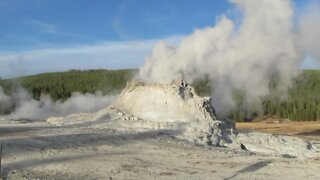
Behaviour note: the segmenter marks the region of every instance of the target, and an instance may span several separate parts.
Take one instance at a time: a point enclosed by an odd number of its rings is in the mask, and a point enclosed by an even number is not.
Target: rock
[[[241,142],[240,147],[242,150],[246,150],[247,151],[248,150],[245,145],[244,146]]]

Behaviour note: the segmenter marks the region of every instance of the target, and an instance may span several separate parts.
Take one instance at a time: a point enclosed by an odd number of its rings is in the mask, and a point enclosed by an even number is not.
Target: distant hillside
[[[54,100],[69,98],[72,92],[88,92],[92,93],[97,91],[101,91],[105,94],[118,93],[126,86],[126,82],[130,81],[134,76],[137,71],[136,69],[127,69],[125,70],[87,70],[83,71],[77,70],[72,70],[67,72],[47,73],[6,80],[0,80],[0,84],[8,94],[18,87],[21,86],[27,89],[32,94],[35,99],[38,99],[42,93],[51,95]],[[286,101],[282,101],[279,97],[271,95],[264,98],[262,109],[256,111],[248,109],[241,100],[241,96],[239,96],[237,104],[238,104],[237,108],[230,112],[229,118],[239,121],[246,121],[259,116],[274,116],[282,118],[287,118],[293,120],[320,120],[320,70],[305,70],[299,77],[295,79],[293,87],[289,92],[289,96]],[[203,79],[195,82],[193,84],[200,95],[206,95],[210,94],[210,90],[209,81]]]
[[[0,84],[5,90],[8,93],[12,92],[12,89],[21,86],[28,90],[32,94],[35,99],[39,99],[41,93],[48,94],[55,100],[60,99],[64,99],[69,98],[72,92],[93,93],[97,91],[101,91],[106,94],[117,93],[125,87],[127,81],[129,81],[133,78],[134,74],[138,70],[130,69],[126,69],[122,70],[71,70],[67,72],[46,73],[18,78],[5,80],[0,81]]]

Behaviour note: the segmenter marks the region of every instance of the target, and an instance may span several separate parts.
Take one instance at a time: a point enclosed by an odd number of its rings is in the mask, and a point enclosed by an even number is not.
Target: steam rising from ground
[[[0,108],[7,108],[13,105],[13,102],[16,106],[13,112],[8,115],[0,117],[2,119],[45,119],[52,116],[64,116],[70,114],[82,112],[94,112],[103,108],[107,106],[114,100],[116,96],[104,96],[101,92],[97,92],[94,94],[88,94],[90,93],[82,94],[77,92],[73,93],[71,97],[64,101],[59,100],[55,102],[47,95],[42,95],[39,100],[33,99],[31,95],[27,91],[22,88],[18,90],[13,94],[9,96],[4,93],[2,88],[0,86]]]
[[[260,104],[261,98],[269,94],[270,92],[269,84],[274,76],[278,77],[280,82],[276,89],[284,95],[291,84],[292,78],[296,76],[300,73],[299,66],[303,56],[315,52],[318,58],[320,50],[319,41],[320,33],[319,13],[319,9],[315,9],[309,13],[302,16],[296,28],[294,20],[294,12],[292,3],[288,0],[230,0],[236,7],[237,11],[241,13],[240,25],[236,25],[235,21],[223,15],[219,17],[215,26],[197,30],[191,35],[182,40],[181,44],[177,47],[160,42],[155,46],[151,55],[146,58],[146,62],[140,69],[140,78],[147,82],[167,83],[173,80],[182,78],[190,82],[198,78],[209,77],[211,84],[215,87],[212,93],[213,101],[218,113],[223,113],[229,111],[236,105],[233,96],[234,92],[240,90],[244,93],[246,105],[255,105]]]

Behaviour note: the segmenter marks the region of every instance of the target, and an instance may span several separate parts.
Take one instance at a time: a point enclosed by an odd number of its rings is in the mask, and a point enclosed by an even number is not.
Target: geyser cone
[[[164,129],[178,128],[182,130],[181,137],[188,140],[199,143],[209,145],[215,145],[219,146],[232,142],[233,133],[235,131],[233,122],[226,120],[217,120],[213,106],[211,104],[211,98],[205,97],[203,98],[198,96],[193,88],[184,81],[176,81],[169,84],[147,84],[140,82],[133,82],[129,83],[112,106],[123,116],[128,115],[128,114],[136,118],[130,118],[135,120],[148,121],[154,127]]]

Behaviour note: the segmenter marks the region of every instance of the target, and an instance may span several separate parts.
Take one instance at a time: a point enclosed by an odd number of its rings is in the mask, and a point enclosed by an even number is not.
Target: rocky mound
[[[127,85],[113,105],[111,107],[115,109],[127,119],[147,121],[152,124],[156,124],[160,128],[164,129],[179,128],[182,134],[180,136],[191,141],[207,145],[213,145],[220,146],[226,143],[231,143],[235,133],[234,123],[227,120],[218,120],[216,117],[215,111],[211,103],[211,98],[207,97],[202,98],[198,96],[193,88],[183,81],[177,81],[170,84],[145,84],[141,82],[133,82]]]

